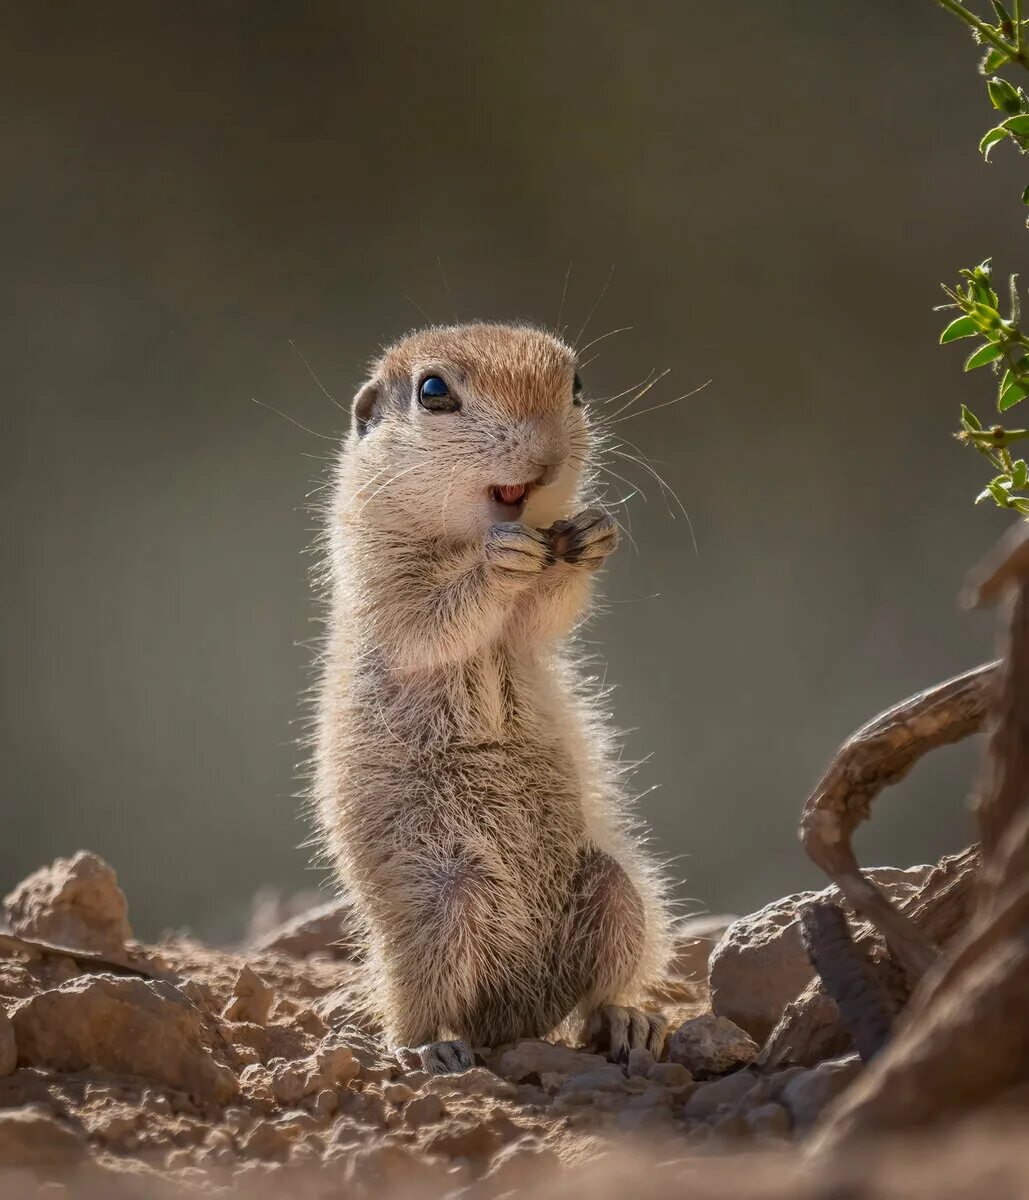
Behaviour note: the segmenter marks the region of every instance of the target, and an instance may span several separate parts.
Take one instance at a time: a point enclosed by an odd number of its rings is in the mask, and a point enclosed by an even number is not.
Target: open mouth
[[[489,495],[494,504],[503,510],[507,516],[519,516],[534,485],[530,482],[512,485],[495,485],[489,488]]]

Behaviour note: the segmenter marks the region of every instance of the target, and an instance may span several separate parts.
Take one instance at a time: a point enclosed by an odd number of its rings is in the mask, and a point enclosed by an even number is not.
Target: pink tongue
[[[525,485],[516,485],[514,486],[498,486],[497,491],[503,503],[508,504],[515,504],[522,500],[525,492]]]

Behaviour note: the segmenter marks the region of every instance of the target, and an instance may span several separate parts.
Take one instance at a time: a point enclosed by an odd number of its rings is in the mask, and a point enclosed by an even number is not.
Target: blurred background
[[[639,409],[713,381],[697,395],[620,425],[683,501],[697,537],[644,470],[615,465],[645,491],[625,506],[633,536],[607,574],[608,611],[591,627],[638,772],[641,810],[694,909],[743,911],[819,880],[795,841],[799,808],[842,738],[881,708],[988,655],[990,621],[957,611],[962,575],[1005,527],[1003,514],[971,504],[986,464],[949,437],[962,399],[988,414],[992,379],[961,374],[962,348],[938,349],[940,283],[991,252],[1002,275],[1021,266],[1020,167],[1006,145],[983,167],[975,143],[991,122],[974,46],[960,24],[926,0],[573,3],[113,3],[16,5],[4,10],[0,110],[3,131],[0,512],[3,664],[1,889],[56,855],[88,846],[116,866],[139,935],[185,925],[212,939],[239,935],[257,889],[315,887],[298,800],[296,721],[317,624],[306,575],[313,521],[305,506],[347,417],[320,392],[300,356],[346,405],[376,348],[426,318],[557,318],[570,263],[564,318],[574,336],[615,270],[580,342],[631,325],[600,343],[583,379],[596,397],[619,392],[655,369],[672,369]],[[922,862],[965,844],[974,745],[937,753],[881,801],[858,846],[865,864]]]

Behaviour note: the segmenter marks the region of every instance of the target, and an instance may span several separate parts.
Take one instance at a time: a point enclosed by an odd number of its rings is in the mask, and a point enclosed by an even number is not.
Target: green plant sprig
[[[939,337],[942,344],[970,337],[980,338],[980,343],[965,361],[966,372],[988,365],[997,377],[997,411],[1004,413],[1029,395],[1029,338],[1022,330],[1016,275],[1009,279],[1009,311],[1006,317],[1000,313],[998,296],[992,285],[992,265],[989,259],[973,269],[959,272],[965,283],[943,288],[951,303],[940,307],[960,310]],[[987,93],[993,108],[1003,114],[1003,119],[985,133],[978,146],[987,162],[995,145],[1008,140],[1022,153],[1029,153],[1029,98],[1022,87],[1016,87],[995,73],[1015,63],[1028,71],[1027,21],[1023,16],[1023,0],[1014,0],[1012,13],[1000,0],[990,0],[998,23],[986,22],[957,0],[938,0],[939,4],[962,20],[970,29],[975,40],[988,48],[978,67],[987,80]],[[958,440],[979,450],[990,462],[996,474],[976,498],[976,503],[991,498],[1001,507],[1029,515],[1029,472],[1024,459],[1014,459],[1009,446],[1029,438],[1028,429],[1008,429],[998,424],[985,428],[974,412],[962,404]],[[1022,192],[1022,202],[1029,205],[1029,185]]]

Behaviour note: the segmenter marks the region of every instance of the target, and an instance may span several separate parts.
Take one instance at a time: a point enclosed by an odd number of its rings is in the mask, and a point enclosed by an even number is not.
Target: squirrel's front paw
[[[485,542],[485,555],[488,562],[495,571],[512,578],[526,578],[537,575],[553,561],[550,540],[545,533],[527,527],[518,522],[502,522],[491,526]]]
[[[596,570],[618,545],[618,527],[613,518],[601,508],[587,508],[568,520],[556,522],[549,530],[553,554],[558,559],[572,565],[579,565],[588,570]]]

